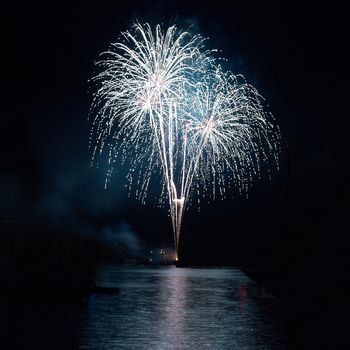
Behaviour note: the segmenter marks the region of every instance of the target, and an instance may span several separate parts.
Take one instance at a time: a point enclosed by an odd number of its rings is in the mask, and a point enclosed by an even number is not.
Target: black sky
[[[99,169],[91,168],[88,146],[89,128],[87,117],[91,100],[88,81],[95,73],[94,62],[113,40],[135,20],[167,24],[174,21],[181,26],[193,25],[193,30],[209,37],[210,48],[219,48],[229,60],[226,67],[235,73],[242,73],[265,97],[282,131],[281,171],[274,171],[272,181],[257,182],[248,200],[237,197],[203,206],[200,214],[193,208],[185,215],[182,244],[183,254],[190,259],[214,263],[257,263],[293,265],[302,259],[307,266],[334,261],[336,266],[348,266],[346,242],[347,213],[345,206],[348,191],[347,162],[347,115],[340,105],[346,97],[343,83],[346,70],[345,42],[345,25],[342,8],[332,5],[286,3],[202,1],[144,2],[133,1],[89,2],[56,2],[15,3],[11,8],[3,8],[1,25],[2,77],[1,148],[0,188],[1,194],[0,219],[22,221],[29,231],[40,222],[57,225],[66,230],[98,233],[102,227],[127,221],[142,240],[155,244],[172,244],[171,226],[166,209],[158,209],[152,203],[144,207],[133,198],[128,198],[121,172],[115,174],[109,190],[103,190],[106,165],[102,161]]]

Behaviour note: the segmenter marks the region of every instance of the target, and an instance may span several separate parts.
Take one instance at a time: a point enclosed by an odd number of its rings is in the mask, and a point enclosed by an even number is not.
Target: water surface
[[[0,315],[1,349],[58,349],[62,350],[77,349],[112,350],[180,350],[184,349],[199,350],[205,349],[218,350],[265,350],[286,348],[281,303],[268,292],[256,284],[237,268],[182,268],[154,266],[146,267],[118,265],[102,267],[98,273],[96,282],[100,286],[120,288],[120,294],[97,294],[63,293],[59,291],[39,291],[34,293],[24,289],[18,293],[0,295]]]
[[[78,341],[77,349],[157,349],[161,350],[174,349],[216,349],[220,350],[231,349],[243,350],[276,349],[284,349],[284,337],[282,324],[279,313],[278,301],[239,270],[234,268],[188,268],[162,267],[111,266],[101,269],[96,281],[102,286],[119,287],[121,291],[118,295],[90,295],[86,301],[88,306],[81,317],[81,322],[77,330]]]

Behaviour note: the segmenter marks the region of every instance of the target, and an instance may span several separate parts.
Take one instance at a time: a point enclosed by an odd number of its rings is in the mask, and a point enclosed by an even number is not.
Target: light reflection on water
[[[119,287],[121,291],[118,295],[97,295],[88,297],[88,307],[82,316],[78,334],[79,343],[77,344],[79,349],[143,349],[151,350],[190,349],[216,349],[220,350],[231,349],[247,350],[272,349],[284,349],[284,337],[280,319],[276,310],[277,302],[261,292],[254,282],[238,269],[230,268],[186,268],[164,267],[109,266],[101,269],[97,281],[99,285]]]

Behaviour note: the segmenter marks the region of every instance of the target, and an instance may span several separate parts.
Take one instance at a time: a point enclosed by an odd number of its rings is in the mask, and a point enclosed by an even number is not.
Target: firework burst
[[[173,226],[175,250],[177,256],[182,219],[185,207],[190,204],[197,193],[198,203],[201,196],[224,197],[226,188],[232,183],[242,192],[247,192],[254,175],[260,176],[260,163],[274,159],[277,163],[279,131],[273,125],[271,115],[264,111],[262,99],[254,87],[244,81],[243,77],[223,72],[212,57],[212,51],[205,50],[202,36],[193,36],[172,26],[165,31],[157,24],[154,31],[148,24],[143,25],[136,23],[131,30],[123,33],[121,42],[112,45],[109,51],[103,53],[103,59],[96,63],[103,69],[94,79],[100,84],[94,96],[92,110],[95,114],[90,141],[93,146],[93,160],[107,148],[109,152],[110,169],[107,175],[106,184],[110,179],[115,163],[128,161],[129,167],[128,179],[130,190],[136,182],[136,196],[145,203],[151,177],[162,172],[162,193],[160,202],[167,197]]]

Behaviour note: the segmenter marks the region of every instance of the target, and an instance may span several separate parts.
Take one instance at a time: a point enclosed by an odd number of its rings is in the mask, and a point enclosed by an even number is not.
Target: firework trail
[[[247,192],[252,183],[253,175],[260,176],[261,163],[274,159],[277,163],[279,144],[279,131],[272,123],[272,116],[264,110],[261,97],[253,86],[245,82],[244,78],[222,70],[212,57],[212,51],[205,50],[203,38],[199,35],[193,36],[172,26],[165,31],[157,24],[154,31],[148,24],[135,23],[131,31],[122,32],[121,41],[111,46],[110,50],[102,54],[103,58],[97,63],[103,70],[93,79],[101,84],[93,96],[92,111],[95,115],[89,144],[93,147],[93,160],[107,148],[109,152],[110,169],[107,174],[106,184],[110,179],[115,163],[128,161],[130,165],[128,176],[129,188],[136,186],[136,196],[144,203],[152,176],[162,173],[162,192],[160,200],[168,199],[173,228],[175,250],[177,258],[181,225],[185,207],[196,194],[199,205],[200,196],[224,197],[226,188],[232,183],[242,192]]]

